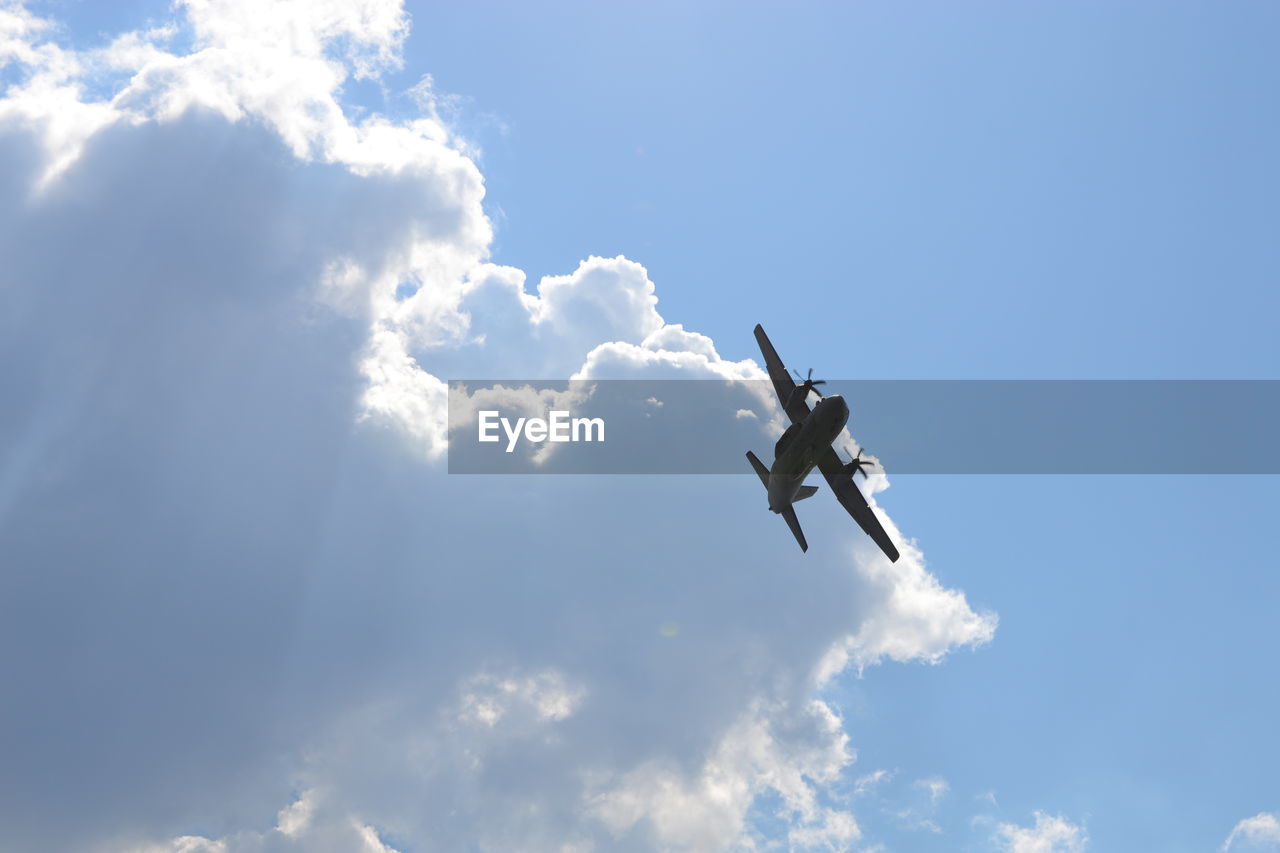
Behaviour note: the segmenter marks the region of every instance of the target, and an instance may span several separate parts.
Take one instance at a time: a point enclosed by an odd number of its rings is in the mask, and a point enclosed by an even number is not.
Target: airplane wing
[[[782,407],[793,423],[798,423],[808,416],[810,409],[806,401],[793,393],[797,386],[790,376],[760,324],[756,325],[754,333],[764,358],[767,371]]]
[[[818,467],[835,494],[837,499],[863,530],[880,548],[891,561],[896,561],[900,555],[850,474],[846,473],[845,469],[834,449],[828,447],[818,456]]]

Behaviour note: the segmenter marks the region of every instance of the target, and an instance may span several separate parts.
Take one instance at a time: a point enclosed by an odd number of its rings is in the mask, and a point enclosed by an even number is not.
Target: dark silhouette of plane
[[[832,445],[849,420],[849,407],[839,395],[824,396],[815,388],[825,381],[812,379],[812,369],[799,385],[791,378],[761,326],[757,325],[754,331],[775,391],[784,410],[792,422],[776,443],[774,465],[769,469],[750,450],[745,454],[767,489],[770,510],[783,516],[803,551],[807,551],[807,543],[794,509],[794,503],[809,497],[818,491],[818,487],[804,485],[804,481],[816,465],[839,501],[863,530],[893,562],[899,558],[899,553],[854,481],[854,475],[870,462],[861,459],[862,450],[848,463],[841,462]],[[807,402],[810,392],[820,398],[812,411]]]

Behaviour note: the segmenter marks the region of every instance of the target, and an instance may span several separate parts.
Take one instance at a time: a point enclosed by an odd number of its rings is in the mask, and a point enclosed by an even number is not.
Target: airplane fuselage
[[[776,513],[791,505],[804,482],[816,464],[820,453],[829,448],[845,426],[849,417],[849,408],[840,395],[832,395],[821,399],[804,420],[791,426],[779,440],[775,448],[775,461],[770,470],[768,489],[769,508]]]

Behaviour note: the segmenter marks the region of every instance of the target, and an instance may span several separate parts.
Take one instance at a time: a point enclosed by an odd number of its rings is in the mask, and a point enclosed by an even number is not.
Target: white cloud
[[[848,737],[833,709],[811,699],[817,682],[884,659],[938,661],[952,648],[990,640],[996,622],[938,583],[915,548],[890,567],[865,550],[808,555],[816,570],[797,575],[790,540],[746,540],[731,507],[738,487],[709,477],[660,494],[607,480],[445,478],[434,460],[446,445],[444,377],[453,375],[763,377],[755,363],[724,361],[711,340],[662,318],[649,272],[629,258],[592,258],[526,293],[524,272],[492,264],[482,175],[427,100],[418,119],[353,118],[340,99],[343,81],[396,66],[409,22],[398,2],[262,4],[191,0],[176,21],[83,51],[54,43],[56,28],[17,6],[0,10],[0,57],[24,68],[0,102],[0,383],[1,527],[11,587],[0,645],[31,650],[2,673],[16,692],[2,781],[21,794],[0,803],[0,847],[43,850],[274,851],[728,848],[754,841],[753,807],[776,795],[794,848],[840,848],[859,839],[857,822],[829,791],[854,760]],[[125,75],[104,95],[103,69]]]
[[[1262,812],[1237,823],[1223,843],[1221,850],[1225,852],[1234,849],[1280,849],[1280,818],[1274,813]]]
[[[582,690],[570,688],[559,673],[547,672],[524,678],[498,678],[490,674],[475,676],[467,686],[463,695],[460,719],[480,723],[493,728],[516,710],[522,709],[532,713],[536,721],[541,723],[560,721],[570,716],[582,698]]]
[[[544,277],[539,284],[534,318],[535,326],[562,339],[569,337],[573,351],[589,351],[594,341],[641,341],[663,329],[663,321],[656,309],[655,287],[642,266],[620,256],[612,259],[589,257],[570,275]]]
[[[385,842],[374,827],[351,819],[318,821],[315,816],[314,792],[308,792],[280,812],[278,825],[265,832],[240,832],[227,838],[215,839],[192,835],[181,836],[162,843],[117,847],[124,853],[401,853]]]
[[[1035,821],[1033,826],[1027,827],[1014,824],[1001,824],[997,827],[996,838],[999,848],[1007,853],[1081,853],[1086,847],[1088,836],[1082,827],[1073,824],[1061,817],[1038,811],[1034,814]]]
[[[877,515],[894,540],[902,543],[900,560],[892,562],[863,543],[859,543],[856,565],[877,605],[871,615],[861,623],[858,630],[831,648],[816,670],[819,682],[825,681],[851,664],[860,669],[888,658],[900,662],[915,660],[936,663],[957,647],[982,645],[993,638],[998,620],[994,612],[973,612],[962,592],[943,587],[937,579],[925,569],[924,554],[909,541],[905,541],[889,516],[877,507]]]
[[[296,838],[306,832],[313,823],[315,810],[314,791],[306,791],[292,804],[287,806],[278,813],[276,831],[290,838]]]
[[[950,790],[950,786],[946,780],[940,777],[932,777],[918,780],[914,783],[916,787],[921,788],[928,792],[931,804],[936,805],[939,800]]]
[[[730,727],[705,763],[689,772],[665,762],[648,762],[616,779],[601,780],[592,809],[618,837],[643,821],[651,827],[654,840],[661,849],[714,850],[733,849],[750,843],[748,810],[759,795],[769,790],[779,795],[783,804],[780,814],[792,824],[789,839],[794,849],[838,848],[860,839],[861,833],[851,814],[822,806],[817,801],[818,786],[835,780],[852,757],[838,719],[827,705],[814,701],[802,709],[756,707]],[[779,738],[779,728],[787,728],[787,738]]]
[[[855,780],[854,789],[854,796],[860,796],[869,793],[875,790],[884,782],[892,778],[893,774],[889,771],[882,768],[861,776]]]

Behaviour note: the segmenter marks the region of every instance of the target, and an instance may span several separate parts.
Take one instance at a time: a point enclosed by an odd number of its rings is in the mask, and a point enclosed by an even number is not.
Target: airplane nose
[[[849,413],[849,408],[841,396],[837,395],[832,395],[826,398],[833,409],[847,417]]]

